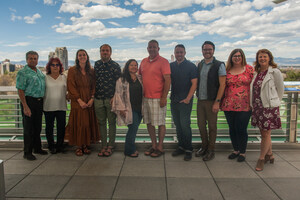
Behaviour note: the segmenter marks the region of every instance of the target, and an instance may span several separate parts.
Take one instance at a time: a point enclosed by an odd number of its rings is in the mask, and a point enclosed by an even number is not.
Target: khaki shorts
[[[161,108],[160,105],[160,99],[154,99],[144,98],[144,117],[143,115],[144,123],[147,124],[151,124],[152,126],[156,126],[165,125],[165,121],[166,115],[167,106]]]

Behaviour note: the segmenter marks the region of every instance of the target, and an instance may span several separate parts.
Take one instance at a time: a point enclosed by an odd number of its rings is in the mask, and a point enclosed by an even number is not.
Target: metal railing
[[[22,118],[20,108],[20,101],[16,92],[17,91],[11,88],[5,91],[12,94],[8,94],[0,95],[0,141],[23,142],[23,135]],[[285,92],[280,109],[282,125],[282,129],[272,131],[272,138],[273,142],[297,142],[298,128],[298,123],[300,127],[298,116],[299,112],[298,92]],[[230,142],[228,127],[224,114],[221,110],[218,114],[218,129],[217,142],[224,143]],[[165,143],[172,143],[177,142],[175,126],[172,120],[170,109],[170,102],[168,101],[167,109],[166,124],[167,131],[165,141]],[[191,124],[193,136],[193,143],[197,143],[201,142],[199,131],[197,125],[197,121],[196,108],[197,100],[195,97],[191,118]],[[141,124],[138,132],[136,141],[139,143],[148,143],[150,140],[145,124]],[[253,127],[249,122],[248,129],[249,139],[248,141],[253,143],[260,142],[260,133],[258,129]],[[126,125],[121,127],[117,127],[117,137],[116,141],[121,143],[124,142],[127,129]],[[45,141],[45,125],[43,122],[43,127],[41,135],[43,141]],[[0,87],[0,92],[3,91]],[[70,113],[67,110],[67,115]]]

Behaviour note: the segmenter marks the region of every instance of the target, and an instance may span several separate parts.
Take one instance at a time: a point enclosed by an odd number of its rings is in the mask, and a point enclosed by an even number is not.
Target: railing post
[[[0,199],[3,200],[1,199],[5,200],[5,188],[4,175],[4,171],[3,162],[4,161],[0,160]]]
[[[19,124],[20,120],[20,117],[21,113],[20,108],[21,110],[20,101],[21,100],[17,99],[16,100],[15,110],[16,108],[15,116],[16,114],[15,121],[16,121],[15,126],[16,128],[20,128],[20,122]]]
[[[297,135],[296,137],[297,129],[297,117],[298,111],[297,113],[298,104],[297,106],[298,98],[298,94],[296,91],[293,95],[292,101],[290,109],[290,127],[289,138],[289,142],[291,142],[295,143],[297,140]]]
[[[286,119],[286,133],[287,137],[288,137],[286,141],[290,141],[291,123],[290,124],[291,118],[291,107],[292,97],[292,93],[288,93],[288,96],[286,102],[286,112],[287,110]]]

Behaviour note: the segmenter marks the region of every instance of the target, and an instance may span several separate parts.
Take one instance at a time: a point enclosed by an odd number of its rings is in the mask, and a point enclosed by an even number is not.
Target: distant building
[[[9,62],[11,61],[9,59],[5,59],[2,63],[1,61],[0,68],[0,75],[2,75],[6,73],[7,72],[14,72],[16,69],[16,65]]]
[[[57,47],[55,51],[55,54],[61,61],[65,70],[68,70],[68,52],[66,47]]]
[[[49,52],[48,59],[55,57],[58,57],[62,63],[65,70],[68,70],[69,66],[68,68],[68,52],[66,47],[57,47],[55,50],[55,52]]]
[[[48,58],[48,62],[50,59],[55,57],[55,52],[49,52]]]

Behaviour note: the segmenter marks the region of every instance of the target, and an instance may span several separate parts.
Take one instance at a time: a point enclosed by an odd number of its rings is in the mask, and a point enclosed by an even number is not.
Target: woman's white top
[[[67,79],[65,75],[59,75],[57,79],[52,78],[50,75],[46,75],[45,81],[46,85],[43,108],[44,111],[66,111],[67,109],[66,95],[67,89]]]

